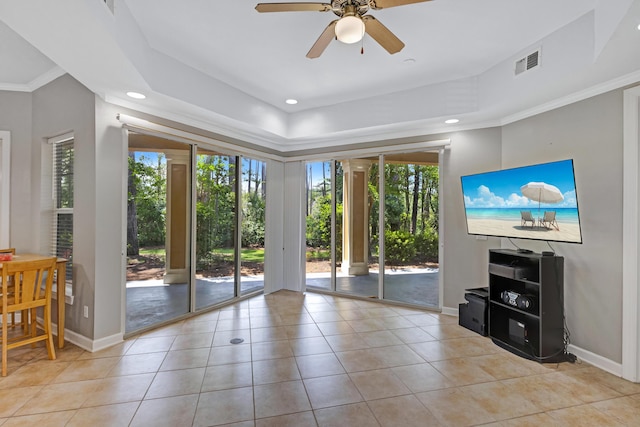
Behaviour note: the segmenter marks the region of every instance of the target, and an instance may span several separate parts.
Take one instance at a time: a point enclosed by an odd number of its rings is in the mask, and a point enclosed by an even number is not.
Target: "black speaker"
[[[504,303],[507,304],[514,306],[517,306],[517,298],[521,295],[517,293],[512,291],[510,291],[506,290],[501,292],[501,298]]]
[[[500,296],[502,301],[506,304],[516,307],[523,310],[530,311],[535,308],[535,297],[531,295],[522,294],[512,291],[506,290],[501,292]]]
[[[524,295],[520,294],[516,299],[516,303],[517,307],[523,310],[532,310],[535,306],[535,301],[533,297],[529,295]]]

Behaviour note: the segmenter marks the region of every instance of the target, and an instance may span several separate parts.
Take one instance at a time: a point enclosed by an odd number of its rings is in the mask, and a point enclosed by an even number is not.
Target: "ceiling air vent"
[[[516,61],[515,66],[515,75],[518,75],[522,73],[538,66],[539,64],[539,59],[540,51],[539,49],[534,52],[528,55],[523,58]]]

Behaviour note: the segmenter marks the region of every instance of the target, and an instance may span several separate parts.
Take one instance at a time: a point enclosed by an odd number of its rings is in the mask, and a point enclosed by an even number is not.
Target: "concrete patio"
[[[144,281],[127,282],[126,291],[126,332],[130,333],[152,325],[167,321],[188,313],[189,296],[187,284],[165,284],[160,280],[148,280]],[[438,269],[426,268],[410,268],[405,269],[388,269],[384,277],[385,285],[384,299],[392,301],[419,305],[431,308],[438,308],[439,296]],[[234,277],[220,277],[218,278],[196,278],[196,310],[201,309],[230,300],[234,297]],[[336,291],[340,293],[373,298],[377,298],[379,270],[370,270],[369,275],[355,276],[337,275],[336,280]],[[330,290],[330,272],[308,273],[306,277],[307,287],[311,290],[315,289]],[[241,294],[246,294],[262,289],[264,285],[264,275],[241,276]]]

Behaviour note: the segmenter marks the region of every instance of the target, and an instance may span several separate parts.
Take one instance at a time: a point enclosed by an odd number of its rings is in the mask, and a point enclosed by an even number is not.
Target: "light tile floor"
[[[318,294],[283,292],[257,297],[150,332],[103,351],[90,353],[69,344],[57,353],[57,361],[48,361],[43,347],[10,350],[9,375],[0,379],[0,426],[202,426],[225,425],[241,427],[372,426],[635,426],[640,425],[640,386],[585,364],[540,364],[517,357],[494,345],[491,341],[457,325],[457,318],[430,312],[390,306],[373,302]],[[230,344],[232,337],[245,339],[242,344]]]

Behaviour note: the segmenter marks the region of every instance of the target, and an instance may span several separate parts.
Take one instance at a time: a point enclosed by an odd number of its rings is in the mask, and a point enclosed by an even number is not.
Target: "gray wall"
[[[486,286],[488,281],[488,249],[499,247],[499,239],[495,238],[479,240],[467,233],[460,178],[462,176],[501,168],[501,128],[484,129],[454,133],[449,136],[451,142],[450,147],[445,150],[441,175],[444,194],[439,198],[442,204],[444,232],[441,247],[444,252],[444,259],[440,271],[443,276],[444,283],[443,307],[453,308],[457,309],[459,303],[464,302],[464,290],[468,288]]]
[[[21,252],[34,251],[38,248],[32,243],[37,234],[31,225],[31,217],[32,211],[31,200],[28,196],[31,191],[32,148],[31,143],[32,120],[31,116],[32,106],[32,97],[31,93],[0,91],[0,130],[11,132],[11,174],[10,217],[10,244]]]
[[[616,90],[498,128],[463,132],[451,134],[451,147],[445,151],[443,162],[444,237],[443,241],[444,261],[441,271],[444,282],[443,308],[456,308],[463,300],[464,288],[486,285],[488,278],[487,269],[488,249],[502,247],[514,248],[508,240],[492,238],[480,240],[466,234],[460,184],[460,176],[479,172],[573,158],[583,238],[583,245],[552,243],[557,253],[565,258],[565,311],[572,344],[617,363],[621,363],[622,331],[622,90]],[[544,242],[513,239],[518,245],[538,252],[550,249]]]
[[[74,243],[73,266],[73,292],[75,300],[73,305],[67,305],[66,316],[66,328],[91,339],[94,331],[93,313],[94,309],[96,246],[96,189],[95,168],[96,164],[95,145],[95,95],[67,74],[33,92],[33,122],[31,164],[31,200],[33,213],[31,229],[38,231],[41,226],[39,217],[41,190],[41,157],[42,147],[49,138],[73,131],[75,139],[74,148],[75,161],[74,178]],[[89,318],[82,317],[84,305],[89,307]],[[32,236],[34,242],[37,236]],[[40,247],[35,245],[34,250]]]
[[[106,103],[96,97],[95,101],[96,115],[95,137],[96,141],[95,177],[96,183],[96,235],[96,267],[95,286],[94,339],[98,340],[123,333],[124,321],[122,311],[125,279],[126,221],[125,217],[126,209],[127,152],[128,148],[121,123],[115,117],[119,111],[117,107]]]
[[[111,108],[73,78],[65,75],[31,93],[0,92],[0,129],[10,131],[12,140],[12,158],[11,243],[20,251],[38,252],[44,242],[40,242],[40,201],[43,196],[41,171],[42,149],[49,138],[73,131],[75,139],[75,159],[73,291],[74,305],[66,305],[66,328],[89,339],[98,339],[121,331],[121,275],[124,271],[121,262],[120,214],[122,207],[122,164],[122,130]],[[89,318],[83,318],[83,306],[89,308]],[[58,314],[54,310],[54,321]]]
[[[622,189],[623,97],[621,89],[504,126],[502,132],[502,150],[503,168],[573,158],[583,240],[583,244],[553,244],[554,249],[565,258],[565,310],[572,344],[619,363],[622,359]],[[538,251],[549,249],[544,243],[520,241],[525,247]]]

